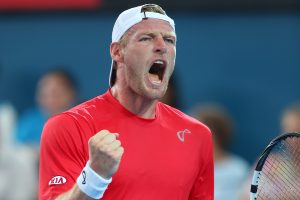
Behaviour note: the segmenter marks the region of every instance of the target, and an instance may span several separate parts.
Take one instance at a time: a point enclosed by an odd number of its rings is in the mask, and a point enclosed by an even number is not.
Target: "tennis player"
[[[159,5],[147,4],[126,10],[119,15],[113,28],[110,50],[112,61],[110,80],[110,86],[107,92],[73,108],[48,120],[44,128],[41,143],[39,200],[61,199],[72,200],[98,199],[113,200],[213,200],[213,171],[212,138],[209,129],[198,121],[188,116],[176,109],[159,102],[167,90],[169,79],[174,69],[176,53],[176,38],[174,22]]]

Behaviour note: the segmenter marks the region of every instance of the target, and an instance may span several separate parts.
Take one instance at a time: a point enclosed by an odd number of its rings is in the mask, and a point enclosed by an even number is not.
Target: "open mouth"
[[[158,60],[154,62],[151,67],[149,71],[149,76],[150,80],[152,83],[156,83],[157,84],[162,82],[166,66],[166,63],[165,62],[161,60]]]

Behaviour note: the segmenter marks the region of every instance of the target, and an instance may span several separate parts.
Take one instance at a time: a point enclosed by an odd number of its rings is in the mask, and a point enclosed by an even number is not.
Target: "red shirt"
[[[88,139],[101,130],[106,129],[112,132],[119,133],[119,138],[124,148],[124,152],[119,169],[113,177],[113,181],[104,193],[103,200],[187,200],[213,200],[213,167],[212,140],[210,130],[198,121],[186,115],[180,111],[162,103],[157,103],[155,119],[144,119],[137,116],[128,111],[108,92],[77,106],[66,112],[55,116],[48,120],[44,128],[41,141],[39,193],[39,200],[46,200],[53,199],[58,195],[67,191],[73,186],[89,158],[88,151]]]

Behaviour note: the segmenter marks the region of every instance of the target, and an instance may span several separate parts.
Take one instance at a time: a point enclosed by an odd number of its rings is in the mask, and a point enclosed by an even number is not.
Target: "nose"
[[[161,54],[163,54],[167,52],[167,46],[165,40],[161,37],[157,37],[156,39],[155,37],[154,52]]]

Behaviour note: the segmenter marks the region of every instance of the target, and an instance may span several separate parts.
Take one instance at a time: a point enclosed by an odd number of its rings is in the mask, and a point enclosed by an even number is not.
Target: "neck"
[[[154,119],[155,117],[155,109],[158,101],[157,100],[149,99],[135,93],[134,91],[130,90],[122,89],[116,85],[114,85],[111,89],[112,94],[120,103],[122,105],[129,111],[137,115],[142,118],[147,119]]]

